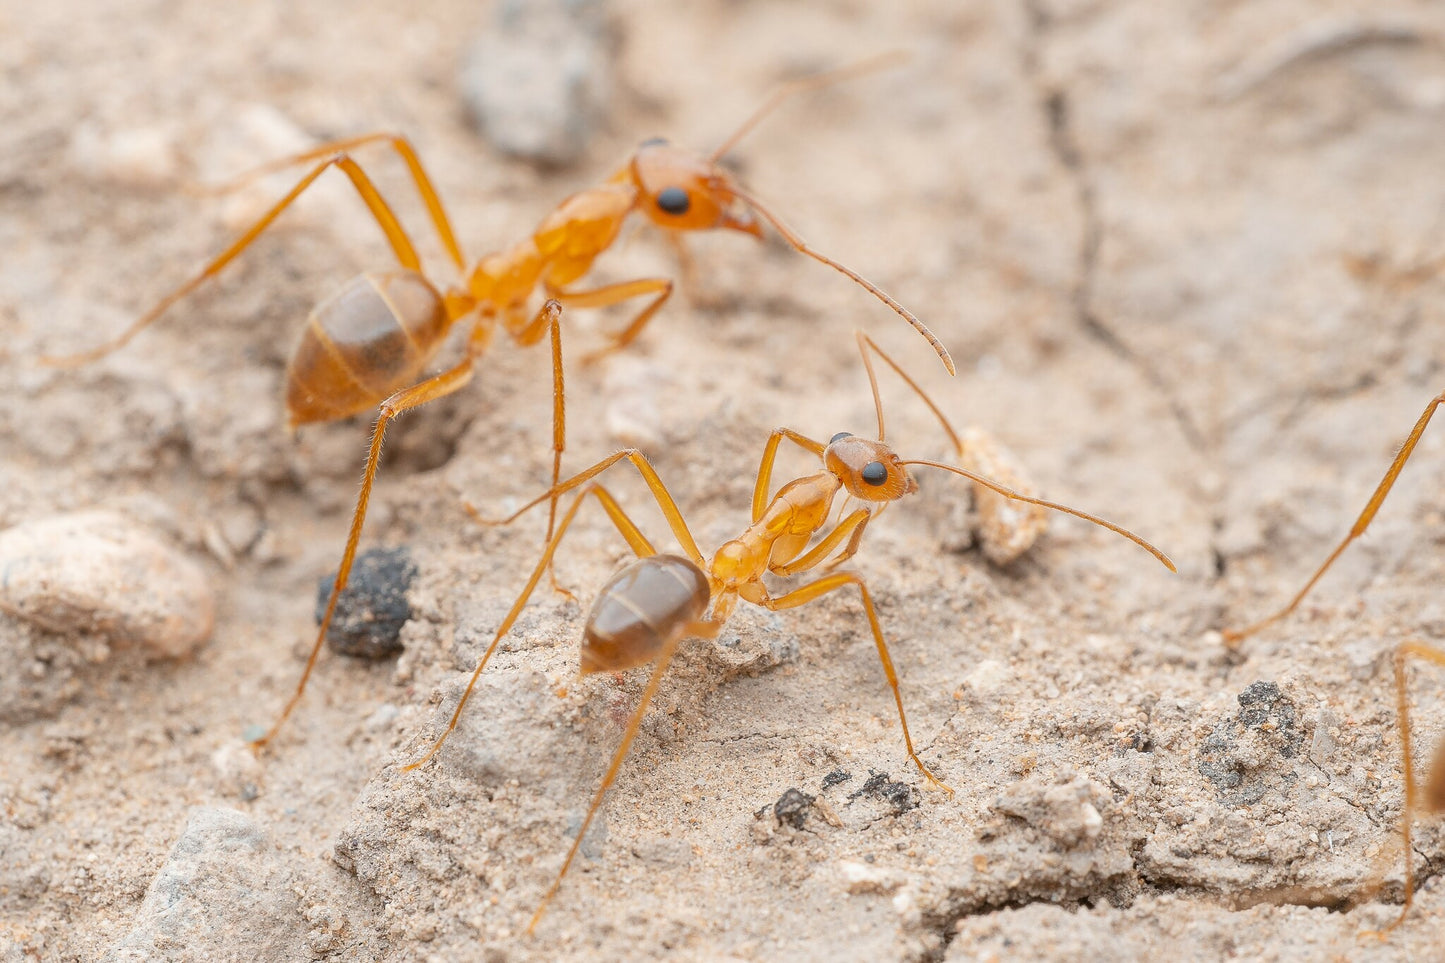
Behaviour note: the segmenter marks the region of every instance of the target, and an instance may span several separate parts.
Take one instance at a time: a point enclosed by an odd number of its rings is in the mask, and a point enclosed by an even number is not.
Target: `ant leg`
[[[873,517],[887,507],[886,502],[883,507],[868,513],[868,517],[859,522],[847,544],[844,550],[836,556],[822,564],[823,571],[830,571],[848,560],[856,554],[860,547],[864,531]]]
[[[1445,391],[1430,401],[1419,418],[1365,507],[1348,533],[1304,586],[1286,606],[1268,617],[1239,630],[1225,630],[1223,634],[1226,645],[1235,649],[1247,637],[1290,614],[1299,604],[1350,543],[1367,529],[1417,445],[1438,406],[1445,402]]]
[[[367,511],[388,422],[399,414],[432,400],[454,393],[470,381],[473,373],[473,360],[469,357],[457,366],[409,388],[403,389],[381,403],[372,436],[360,492],[355,506],[342,560],[312,649],[294,693],[269,730],[261,737],[251,742],[253,749],[260,750],[274,738],[300,700],[323,645],[340,597],[348,581]]]
[[[544,332],[550,334],[553,375],[553,438],[552,443],[553,459],[550,490],[555,490],[559,484],[561,463],[565,446],[565,398],[563,356],[560,325],[562,306],[557,299],[548,299],[537,313],[516,335],[518,344],[527,345],[535,343]],[[555,526],[558,496],[554,495],[549,502],[548,520],[544,544],[551,536]],[[553,590],[575,600],[575,595],[557,582],[553,571],[549,565],[549,579]]]
[[[350,151],[378,142],[387,142],[402,159],[407,167],[447,253],[459,270],[465,272],[467,264],[447,214],[436,189],[408,138],[388,132],[374,132],[369,134],[328,142],[303,152],[274,160],[248,170],[220,185],[215,191],[222,192],[234,190],[258,178],[319,157]]]
[[[844,537],[851,536],[845,549],[837,558],[827,561],[829,567],[842,563],[855,554],[861,542],[863,533],[873,513],[868,509],[863,508],[855,511],[835,526],[829,533],[804,555],[783,564],[770,565],[769,569],[773,574],[784,577],[817,567],[842,541]]]
[[[805,436],[786,428],[780,428],[773,431],[770,435],[761,460],[756,480],[752,506],[752,521],[757,522],[768,504],[771,476],[780,442],[784,437],[821,458],[826,446]]]
[[[508,633],[528,601],[545,571],[551,568],[556,549],[569,528],[583,502],[589,494],[595,495],[634,553],[639,557],[646,557],[656,554],[654,548],[611,495],[598,483],[587,484],[576,496],[562,518],[555,533],[550,536],[540,558],[523,590],[514,603],[478,663],[452,715],[447,727],[426,752],[415,761],[402,767],[404,771],[412,771],[422,766],[436,754],[456,726],[478,679],[503,637]]]
[[[615,780],[635,738],[646,710],[655,694],[662,678],[681,641],[686,638],[714,637],[721,628],[721,621],[700,621],[694,622],[668,642],[656,658],[653,670],[636,707],[631,716],[621,741],[616,750],[561,867],[551,885],[542,898],[526,930],[531,935],[558,890],[584,839],[607,791]]]
[[[896,702],[908,754],[931,785],[953,795],[953,790],[936,777],[917,755],[911,740],[896,672],[878,620],[870,593],[860,577],[850,571],[827,576],[777,598],[765,598],[757,603],[770,610],[778,610],[797,607],[850,584],[858,587],[882,665]]]
[[[360,166],[345,153],[332,155],[315,166],[279,201],[223,252],[209,263],[197,274],[170,293],[115,338],[87,351],[64,356],[42,357],[41,362],[49,366],[72,367],[91,362],[124,346],[137,334],[158,319],[174,304],[219,272],[247,248],[328,168],[336,166],[345,172],[386,236],[400,264],[409,270],[419,270],[420,262],[413,246],[391,209]]]
[[[1405,785],[1405,798],[1401,821],[1401,833],[1404,862],[1404,904],[1397,919],[1383,929],[1361,935],[1374,935],[1382,939],[1403,923],[1411,908],[1415,891],[1412,857],[1412,822],[1420,801],[1421,794],[1414,766],[1406,673],[1406,662],[1411,656],[1445,666],[1445,651],[1419,642],[1406,642],[1397,647],[1394,656],[1394,671],[1397,707],[1397,724],[1401,743],[1403,776]],[[1430,777],[1432,787],[1437,785],[1445,775],[1438,771],[1432,771]],[[1440,764],[1440,755],[1436,756],[1436,770]]]
[[[661,278],[648,278],[612,284],[585,291],[554,291],[550,293],[565,305],[577,307],[605,307],[636,297],[656,294],[656,298],[643,308],[624,329],[610,337],[610,345],[584,356],[582,364],[591,364],[608,354],[624,348],[632,342],[672,293],[673,281]]]
[[[533,499],[503,519],[486,519],[471,503],[463,503],[466,510],[480,524],[491,527],[508,525],[525,513],[543,502],[557,497],[585,483],[624,459],[630,461],[642,477],[687,557],[704,572],[710,570],[707,562],[701,554],[673,497],[644,455],[638,449],[624,449],[600,461]]]

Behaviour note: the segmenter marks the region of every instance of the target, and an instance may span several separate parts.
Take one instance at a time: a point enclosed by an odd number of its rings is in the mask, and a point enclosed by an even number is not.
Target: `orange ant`
[[[1412,906],[1415,889],[1415,880],[1412,859],[1412,824],[1416,812],[1421,809],[1430,814],[1445,814],[1445,740],[1437,747],[1423,790],[1418,781],[1414,765],[1406,672],[1406,661],[1412,657],[1445,666],[1445,651],[1421,642],[1402,643],[1396,648],[1393,659],[1397,706],[1397,724],[1400,735],[1405,796],[1400,829],[1404,855],[1404,904],[1398,917],[1382,930],[1370,931],[1362,935],[1374,935],[1382,939],[1404,922]]]
[[[391,133],[375,133],[332,142],[264,165],[236,179],[232,187],[300,163],[316,162],[303,178],[222,253],[109,342],[81,354],[43,360],[63,367],[89,362],[118,349],[242,253],[331,166],[345,173],[387,238],[401,269],[362,274],[312,311],[287,367],[288,426],[341,419],[379,405],[361,486],[341,562],[313,649],[294,694],[268,732],[251,744],[261,748],[275,736],[301,698],[349,575],[360,537],[388,423],[403,412],[455,392],[467,384],[500,325],[519,346],[531,346],[551,331],[553,378],[553,485],[557,484],[566,439],[559,318],[561,306],[602,307],[649,295],[653,299],[592,358],[626,347],[672,294],[672,280],[649,277],[580,290],[570,287],[589,273],[595,260],[615,242],[626,219],[638,212],[679,241],[681,231],[729,229],[762,238],[764,221],[794,249],[848,276],[900,315],[929,341],[951,374],[956,370],[945,348],[922,322],[872,282],[815,250],[719,166],[719,161],[746,133],[788,97],[857,76],[899,59],[891,54],[782,86],[711,155],[703,156],[655,139],[647,141],[603,184],[569,196],[531,234],[507,250],[484,257],[469,268],[437,191],[408,139]],[[373,143],[387,143],[406,164],[447,255],[466,283],[442,288],[423,273],[418,254],[395,214],[350,152]],[[448,370],[422,379],[423,373],[458,321],[473,319],[463,359]],[[527,306],[539,286],[549,299],[534,315]]]
[[[1445,400],[1445,391],[1431,400],[1417,421],[1366,505],[1347,534],[1287,605],[1273,614],[1242,629],[1223,631],[1223,637],[1229,648],[1236,648],[1247,637],[1292,613],[1349,544],[1366,531],[1416,447],[1436,410]]]
[[[862,332],[856,333],[877,411],[879,440],[873,442],[842,431],[823,444],[784,427],[771,432],[756,476],[751,524],[737,537],[722,545],[708,561],[701,553],[672,495],[645,457],[634,448],[617,452],[540,495],[506,519],[483,524],[507,525],[535,506],[582,487],[555,527],[528,581],[483,654],[444,731],[420,758],[402,768],[411,771],[431,760],[455,728],[479,676],[532,595],[587,495],[594,495],[637,558],[606,582],[586,618],[579,673],[617,672],[654,662],[651,674],[566,857],[527,928],[530,934],[559,888],[611,783],[615,780],[668,664],[683,638],[716,636],[740,599],[773,611],[794,608],[850,585],[857,587],[886,678],[895,699],[907,754],[931,786],[952,794],[917,755],[910,735],[896,673],[869,590],[860,575],[850,572],[831,573],[779,596],[771,595],[763,576],[793,576],[819,568],[828,570],[855,555],[870,519],[889,504],[918,489],[909,464],[951,471],[1003,497],[1084,518],[1136,542],[1174,572],[1173,562],[1143,539],[1108,521],[1073,508],[1016,492],[968,469],[930,461],[901,459],[886,442],[882,407],[870,350],[880,356],[926,402],[956,444],[959,439],[938,407],[900,367]],[[659,554],[607,489],[593,479],[621,461],[629,461],[640,473],[685,555]],[[769,498],[772,471],[779,444],[786,439],[822,459],[822,469],[785,483]],[[828,527],[833,503],[842,490],[863,505]]]

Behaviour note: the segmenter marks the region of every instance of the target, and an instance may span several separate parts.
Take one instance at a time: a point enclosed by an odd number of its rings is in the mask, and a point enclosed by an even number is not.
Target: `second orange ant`
[[[1445,402],[1445,391],[1431,400],[1418,419],[1364,508],[1349,531],[1304,585],[1284,607],[1262,619],[1241,629],[1226,630],[1222,633],[1226,644],[1232,648],[1237,647],[1244,639],[1292,613],[1349,545],[1366,531],[1413,453],[1438,407]]]
[[[388,423],[403,412],[458,391],[469,381],[500,326],[519,346],[532,346],[551,331],[553,378],[553,484],[557,484],[566,437],[559,320],[561,307],[603,307],[642,297],[652,298],[598,355],[629,345],[673,292],[672,279],[647,278],[576,289],[634,214],[644,217],[678,241],[682,232],[727,229],[762,238],[764,221],[792,248],[846,275],[895,311],[927,339],[952,374],[955,366],[944,347],[922,322],[869,280],[812,248],[719,165],[722,158],[750,129],[788,97],[872,71],[899,58],[888,55],[835,71],[802,78],[780,88],[710,155],[700,155],[657,139],[645,141],[608,181],[565,198],[530,235],[507,249],[469,264],[433,183],[408,139],[391,133],[375,133],[337,141],[261,166],[237,179],[237,184],[308,161],[315,165],[231,245],[112,340],[84,353],[44,360],[65,367],[90,362],[121,347],[240,255],[327,170],[334,167],[345,173],[388,240],[400,269],[362,274],[311,312],[287,368],[286,404],[290,426],[335,420],[378,407],[360,490],[337,576],[313,647],[295,692],[269,730],[252,744],[261,747],[274,737],[299,701],[317,659],[356,555]],[[417,251],[393,211],[350,152],[377,143],[388,145],[405,163],[461,285],[435,283],[423,271]],[[455,325],[468,318],[472,323],[463,358],[448,370],[422,377]],[[528,306],[539,287],[548,299],[535,313]]]
[[[907,754],[930,785],[952,794],[919,757],[911,740],[897,676],[870,593],[861,576],[851,572],[830,573],[779,596],[772,595],[763,577],[797,575],[817,569],[828,571],[857,553],[866,528],[879,510],[918,489],[907,466],[932,467],[957,474],[1005,498],[1080,517],[1133,540],[1174,572],[1173,562],[1142,538],[1099,517],[1059,504],[1016,492],[966,468],[931,461],[902,459],[886,442],[882,407],[870,350],[887,363],[927,403],[956,445],[959,438],[932,399],[887,355],[859,331],[858,340],[878,416],[878,440],[868,440],[842,431],[825,444],[783,427],[770,434],[756,478],[750,525],[707,559],[701,554],[676,502],[649,462],[635,448],[618,452],[550,489],[504,520],[486,524],[506,525],[535,506],[581,487],[554,529],[529,579],[482,656],[444,731],[420,758],[403,768],[414,771],[433,757],[454,730],[481,673],[551,565],[556,550],[586,498],[594,495],[637,558],[606,582],[586,618],[579,673],[618,672],[653,662],[652,672],[562,866],[527,928],[531,933],[560,886],[609,787],[617,777],[647,709],[680,642],[687,637],[715,637],[740,599],[773,611],[794,608],[849,586],[858,589],[886,679],[895,699]],[[685,555],[659,554],[613,496],[594,478],[624,460],[639,471]],[[773,463],[784,439],[821,459],[820,470],[787,482],[770,495]],[[843,493],[862,504],[830,525],[834,501]]]

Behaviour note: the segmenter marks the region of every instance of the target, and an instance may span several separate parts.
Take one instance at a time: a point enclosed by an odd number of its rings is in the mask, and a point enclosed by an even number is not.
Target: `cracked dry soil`
[[[1445,497],[1433,483],[1445,442],[1429,434],[1376,523],[1295,617],[1228,655],[1215,632],[1282,603],[1344,532],[1442,375],[1445,9],[1430,2],[1051,0],[910,5],[614,2],[603,9],[612,97],[578,164],[544,171],[499,155],[466,123],[456,83],[465,48],[496,11],[459,2],[258,4],[21,2],[0,2],[0,384],[0,526],[91,507],[127,514],[203,563],[218,598],[214,635],[191,659],[173,663],[0,616],[6,764],[0,783],[0,960],[37,959],[1069,959],[1432,959],[1445,921],[1439,831],[1417,833],[1418,912],[1386,942],[1358,938],[1398,913],[1401,787],[1388,651],[1407,636],[1440,639]],[[703,298],[673,297],[633,351],[569,373],[569,465],[580,468],[623,443],[642,443],[708,549],[741,528],[766,430],[871,431],[871,405],[849,331],[860,325],[902,360],[959,423],[986,426],[1024,461],[1045,494],[1125,523],[1173,554],[1178,578],[1107,533],[1061,519],[1023,560],[999,570],[967,544],[966,492],[941,474],[872,525],[854,565],[875,592],[921,753],[957,794],[928,791],[909,764],[859,603],[843,595],[772,615],[745,608],[718,640],[685,644],[579,862],[531,940],[520,933],[555,871],[643,682],[638,674],[573,683],[582,609],[546,592],[526,610],[444,753],[422,772],[398,772],[437,730],[540,547],[539,517],[496,532],[467,522],[462,497],[499,513],[542,490],[549,465],[546,353],[497,346],[468,390],[400,421],[378,485],[366,544],[408,545],[418,570],[399,661],[327,658],[275,751],[252,760],[239,734],[271,719],[294,685],[311,632],[316,580],[335,568],[363,454],[366,418],[285,435],[279,396],[286,354],[307,308],[356,271],[389,263],[380,235],[343,184],[321,187],[227,273],[121,352],[74,372],[40,368],[35,359],[117,331],[229,238],[284,182],[217,197],[186,191],[315,141],[381,128],[412,136],[473,256],[511,242],[570,191],[597,181],[644,136],[712,146],[782,79],[896,47],[913,51],[909,64],[788,105],[736,151],[741,177],[817,247],[880,283],[930,324],[961,363],[955,380],[898,320],[844,280],[777,245],[713,236],[693,243]],[[600,514],[586,513],[564,546],[558,572],[586,601],[627,552]],[[915,457],[941,457],[945,444],[925,410],[885,378],[890,440]],[[603,281],[677,271],[667,245],[639,230],[601,262]],[[382,154],[365,160],[435,264],[443,264],[400,166]],[[1413,690],[1422,745],[1445,731],[1440,673],[1419,672]],[[623,314],[579,310],[566,317],[568,343],[583,351]],[[639,484],[619,473],[615,490],[659,543],[666,532]]]

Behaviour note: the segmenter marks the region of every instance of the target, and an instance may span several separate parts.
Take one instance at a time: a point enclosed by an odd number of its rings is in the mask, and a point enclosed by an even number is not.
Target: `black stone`
[[[341,595],[326,637],[327,647],[340,654],[359,658],[382,659],[398,654],[403,648],[399,638],[402,627],[412,614],[405,594],[418,572],[406,546],[374,548],[359,554],[355,559],[346,588]],[[319,626],[335,580],[334,574],[319,579],[315,618]]]
[[[807,811],[812,805],[815,798],[795,788],[789,788],[774,804],[773,811],[779,826],[788,823],[796,829],[803,829]]]

